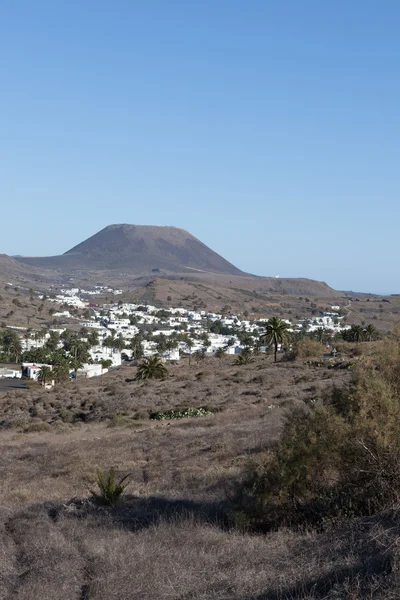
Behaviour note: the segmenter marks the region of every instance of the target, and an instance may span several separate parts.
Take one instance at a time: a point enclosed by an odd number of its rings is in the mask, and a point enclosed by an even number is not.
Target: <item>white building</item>
[[[18,378],[18,379],[22,378],[22,372],[21,368],[17,365],[2,365],[4,366],[0,366],[0,379]]]
[[[39,373],[42,367],[47,367],[51,369],[52,371],[52,365],[36,363],[22,363],[23,372],[31,379],[37,381],[38,379]]]
[[[103,368],[101,364],[84,364],[82,368],[78,370],[78,374],[85,377],[85,378],[89,378],[102,375],[103,374],[109,371],[108,370],[107,368]]]

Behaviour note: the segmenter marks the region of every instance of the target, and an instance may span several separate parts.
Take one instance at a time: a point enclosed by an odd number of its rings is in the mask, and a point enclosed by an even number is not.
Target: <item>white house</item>
[[[49,367],[52,371],[52,365],[36,363],[22,363],[22,367],[24,372],[29,378],[34,380],[37,381],[39,373],[42,367]]]
[[[121,352],[115,349],[101,346],[97,346],[90,349],[89,353],[94,363],[98,363],[102,360],[112,360],[112,366],[115,367],[122,365],[122,357]]]
[[[102,375],[103,374],[109,371],[108,370],[107,368],[103,368],[101,364],[87,364],[85,363],[81,369],[78,369],[78,374],[85,377],[85,378],[89,378]]]
[[[162,354],[162,358],[167,361],[178,361],[180,360],[180,356],[179,349],[172,349],[174,350],[167,351]]]
[[[22,372],[21,368],[17,365],[2,365],[4,366],[0,366],[0,379],[2,378],[6,379],[13,378],[18,378],[18,379],[22,378]]]

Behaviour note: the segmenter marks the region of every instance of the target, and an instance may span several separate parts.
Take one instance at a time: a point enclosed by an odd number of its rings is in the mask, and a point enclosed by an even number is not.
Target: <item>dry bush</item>
[[[315,357],[321,357],[326,350],[326,348],[320,343],[311,339],[305,338],[298,341],[294,346],[292,352],[288,353],[289,358],[297,359],[301,359]]]
[[[381,345],[374,362],[368,361],[360,362],[353,389],[346,392],[337,388],[321,402],[314,398],[309,399],[307,410],[300,408],[294,409],[287,418],[280,441],[275,448],[250,461],[242,483],[235,496],[236,518],[254,528],[269,529],[285,524],[296,525],[312,524],[322,526],[338,519],[347,519],[355,516],[370,515],[397,505],[400,500],[400,370],[399,363],[400,347],[397,341]],[[316,385],[308,389],[315,392]]]

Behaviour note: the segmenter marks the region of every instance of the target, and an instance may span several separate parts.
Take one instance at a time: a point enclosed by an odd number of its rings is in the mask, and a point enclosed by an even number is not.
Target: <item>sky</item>
[[[183,227],[244,271],[260,275],[307,277],[327,282],[336,289],[381,293],[400,293],[398,270],[400,206],[400,2],[394,0],[179,0],[0,0],[0,254],[51,255],[62,253],[113,222]]]

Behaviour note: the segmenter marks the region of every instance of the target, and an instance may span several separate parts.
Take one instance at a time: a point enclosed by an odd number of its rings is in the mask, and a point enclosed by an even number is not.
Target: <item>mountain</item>
[[[73,281],[80,285],[89,285],[98,282],[120,288],[136,290],[137,294],[165,304],[170,297],[176,302],[194,298],[213,307],[228,305],[238,307],[247,305],[270,306],[272,297],[277,295],[308,296],[323,298],[332,298],[340,295],[323,282],[300,278],[275,278],[254,276],[240,270],[185,230],[174,227],[160,226],[142,226],[123,224],[115,224],[107,227],[59,256],[41,257],[15,256],[10,262],[8,272],[21,270],[41,275],[51,281]]]
[[[137,274],[148,273],[157,270],[171,272],[204,272],[234,275],[243,275],[244,273],[185,230],[174,227],[162,226],[141,226],[125,224],[115,224],[107,227],[71,249],[62,255],[49,257],[15,257],[18,261],[35,266],[58,269],[79,270],[126,270]]]
[[[56,273],[48,269],[43,269],[30,265],[25,264],[18,260],[5,254],[0,254],[0,284],[17,281],[21,282],[26,281],[53,281],[57,278]]]

